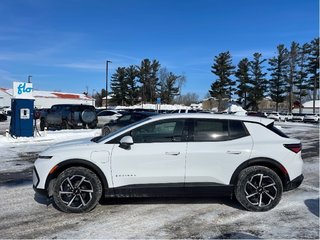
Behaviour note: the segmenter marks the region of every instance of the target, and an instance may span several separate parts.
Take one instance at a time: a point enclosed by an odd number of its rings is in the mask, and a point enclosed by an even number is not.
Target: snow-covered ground
[[[100,135],[100,130],[74,130],[48,131],[46,137],[43,131],[40,136],[33,138],[25,138],[13,139],[0,135],[0,238],[107,238],[144,238],[180,238],[284,238],[304,238],[319,239],[319,125],[292,123],[277,123],[278,127],[290,136],[301,139],[303,145],[304,173],[305,179],[301,186],[296,190],[284,193],[282,200],[276,208],[268,212],[256,213],[243,210],[239,204],[229,199],[195,198],[183,199],[179,198],[161,199],[129,199],[103,200],[92,212],[85,214],[66,214],[58,211],[41,198],[35,198],[31,180],[31,172],[32,164],[38,153],[53,144],[66,140]],[[1,123],[0,128],[5,129],[6,125]],[[19,183],[19,179],[26,180]]]

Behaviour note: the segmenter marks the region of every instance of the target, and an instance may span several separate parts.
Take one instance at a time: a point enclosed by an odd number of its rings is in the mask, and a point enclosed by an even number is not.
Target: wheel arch
[[[276,160],[268,158],[255,158],[248,160],[240,165],[234,172],[230,180],[230,185],[235,185],[237,181],[240,172],[244,169],[248,167],[255,166],[262,166],[267,167],[274,171],[280,178],[282,182],[284,190],[285,189],[286,189],[289,182],[290,181],[288,173],[284,166]]]
[[[100,168],[98,166],[91,162],[81,159],[70,159],[57,164],[54,168],[53,166],[54,171],[48,175],[46,181],[45,185],[45,189],[47,189],[49,197],[52,190],[53,185],[52,184],[54,179],[56,179],[59,174],[63,171],[71,167],[83,167],[88,169],[95,173],[101,182],[103,191],[103,195],[108,187],[108,182],[104,174]]]

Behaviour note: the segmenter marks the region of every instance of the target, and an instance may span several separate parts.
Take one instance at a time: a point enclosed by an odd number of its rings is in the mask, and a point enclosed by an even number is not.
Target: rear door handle
[[[230,154],[237,154],[235,155],[240,154],[241,154],[241,151],[229,151],[228,149],[227,153]]]
[[[176,156],[180,154],[180,152],[165,152],[166,155],[171,155]]]

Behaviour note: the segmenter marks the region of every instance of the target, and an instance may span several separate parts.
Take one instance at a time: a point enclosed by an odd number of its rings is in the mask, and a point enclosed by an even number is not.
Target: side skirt
[[[171,184],[151,184],[131,185],[114,188],[105,189],[105,197],[116,197],[120,198],[131,197],[225,197],[227,196],[232,197],[234,186],[232,185],[227,185],[212,183],[190,183],[182,184],[175,183]]]

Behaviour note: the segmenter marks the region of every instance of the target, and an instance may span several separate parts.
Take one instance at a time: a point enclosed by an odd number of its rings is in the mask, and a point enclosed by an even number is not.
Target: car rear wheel
[[[72,167],[65,170],[58,176],[53,189],[53,202],[56,207],[60,210],[64,212],[80,213],[84,212],[88,212],[96,206],[102,195],[102,186],[100,181],[96,174],[90,170],[82,167]]]
[[[253,166],[245,169],[241,171],[239,175],[237,184],[235,188],[235,194],[236,198],[243,207],[248,210],[253,211],[267,211],[273,208],[280,202],[283,190],[283,186],[281,180],[277,174],[269,168],[261,166]]]
[[[111,130],[108,126],[104,126],[102,129],[102,136],[104,136],[108,135],[111,131]]]

